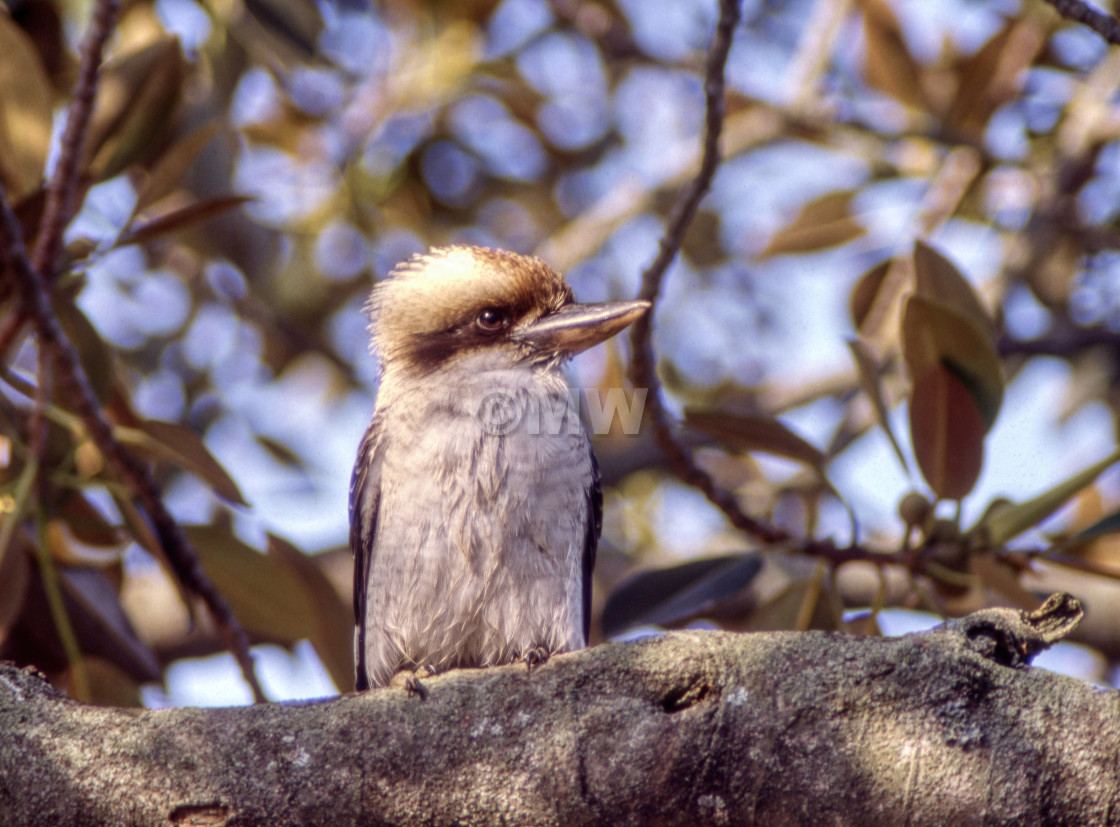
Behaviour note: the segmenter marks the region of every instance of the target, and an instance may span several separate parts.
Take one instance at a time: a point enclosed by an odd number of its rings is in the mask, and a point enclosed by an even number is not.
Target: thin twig
[[[110,465],[136,498],[150,521],[171,567],[187,589],[201,598],[207,607],[224,642],[236,659],[258,702],[266,700],[254,673],[246,633],[237,621],[228,604],[201,568],[198,557],[182,530],[163,504],[158,487],[147,466],[137,460],[117,442],[79,361],[77,352],[60,327],[45,285],[33,268],[23,243],[20,227],[4,190],[0,186],[0,262],[14,275],[14,283],[24,311],[29,315],[36,329],[40,349],[50,356],[59,390],[66,394],[92,440]]]
[[[60,152],[54,173],[48,185],[42,219],[39,227],[37,243],[31,260],[34,271],[48,283],[53,279],[64,231],[71,218],[84,146],[98,83],[98,76],[105,44],[113,30],[119,11],[119,0],[97,0],[90,29],[81,46],[78,80],[68,112],[65,129],[60,142]]]
[[[1120,45],[1120,22],[1112,15],[1099,11],[1081,0],[1046,0],[1063,17],[1081,23],[1099,34],[1108,42],[1115,45]]]
[[[708,190],[720,161],[719,141],[724,119],[724,71],[739,13],[739,0],[721,0],[719,19],[707,61],[704,87],[706,102],[705,132],[700,170],[678,200],[671,214],[655,260],[643,273],[639,298],[656,303],[666,271],[679,251],[700,202]],[[771,544],[790,539],[791,535],[783,529],[745,514],[732,494],[720,488],[711,477],[694,462],[689,452],[671,433],[671,426],[661,399],[661,386],[655,370],[655,358],[651,344],[652,314],[647,314],[632,325],[630,337],[633,354],[630,367],[631,378],[636,386],[648,388],[647,409],[656,440],[675,473],[686,483],[700,490],[715,505],[722,510],[734,526],[766,543]]]

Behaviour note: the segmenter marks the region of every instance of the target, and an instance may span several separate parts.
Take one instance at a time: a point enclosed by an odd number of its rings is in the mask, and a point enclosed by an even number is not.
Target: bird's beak
[[[577,354],[615,335],[646,312],[651,305],[646,301],[620,301],[594,304],[570,304],[526,324],[518,326],[511,331],[511,338],[541,351],[562,352]]]

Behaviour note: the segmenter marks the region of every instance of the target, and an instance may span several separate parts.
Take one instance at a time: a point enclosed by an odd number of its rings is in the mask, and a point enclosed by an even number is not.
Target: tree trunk
[[[1027,666],[1028,658],[1066,633],[1081,615],[1076,600],[1054,597],[1036,614],[989,609],[930,631],[893,640],[826,633],[762,633],[680,632],[637,643],[609,644],[554,659],[530,673],[524,666],[459,671],[424,679],[419,694],[391,688],[319,702],[224,709],[125,710],[87,706],[68,700],[32,673],[0,666],[0,823],[26,825],[643,824],[1120,824],[1120,704],[1117,693]]]

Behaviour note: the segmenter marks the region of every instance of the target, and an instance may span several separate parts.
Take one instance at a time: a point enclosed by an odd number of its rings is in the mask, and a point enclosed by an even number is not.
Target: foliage
[[[1120,573],[1114,453],[1085,468],[1051,469],[1052,485],[1019,502],[976,500],[992,430],[1009,412],[1010,387],[1039,363],[1064,362],[1065,414],[1103,408],[1116,426],[1120,369],[1117,57],[1094,35],[1041,3],[977,4],[935,44],[915,36],[921,12],[899,1],[745,3],[729,60],[720,166],[661,288],[652,338],[672,428],[648,417],[642,435],[602,434],[596,444],[610,492],[596,591],[605,595],[634,570],[661,567],[624,584],[606,606],[606,633],[647,621],[671,626],[703,617],[730,628],[833,628],[874,634],[880,609],[904,605],[954,615],[999,602],[1036,607],[1052,576],[1079,570],[1102,602]],[[652,4],[526,0],[454,3],[135,0],[124,5],[112,32],[74,182],[74,215],[46,280],[56,314],[118,443],[155,473],[211,580],[255,643],[309,640],[341,690],[351,681],[344,487],[348,469],[332,445],[357,443],[375,383],[360,310],[373,279],[424,246],[461,240],[536,253],[567,274],[581,297],[629,297],[702,153],[705,56],[715,21],[715,3]],[[35,327],[26,320],[9,251],[0,288],[0,655],[38,666],[78,696],[123,703],[182,656],[214,652],[223,645],[190,583],[183,585],[152,515],[105,452],[59,378],[44,385]],[[13,0],[0,21],[0,179],[29,249],[51,231],[44,212],[58,124],[72,108],[80,58],[70,34],[91,28],[86,6]],[[899,493],[897,519],[861,513],[860,493],[832,480],[848,453],[875,440],[889,447],[915,490]],[[849,364],[807,377],[802,349],[818,297],[846,298],[848,320],[831,339]],[[577,364],[578,383],[617,388],[642,339]],[[333,527],[298,549],[277,535],[285,513],[329,513]],[[683,522],[705,527],[684,564],[660,527]],[[708,494],[728,524],[683,495],[671,472]],[[1111,659],[1120,658],[1120,638],[1088,627],[1086,639]],[[1036,527],[1076,497],[1076,515]],[[666,463],[665,440],[690,448]]]

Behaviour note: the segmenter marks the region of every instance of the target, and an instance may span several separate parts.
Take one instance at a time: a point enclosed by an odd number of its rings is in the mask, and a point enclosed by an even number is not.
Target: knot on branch
[[[64,698],[64,694],[53,686],[45,675],[33,666],[20,667],[8,662],[0,662],[0,706],[15,703],[23,703],[35,697]]]
[[[947,633],[961,635],[965,646],[986,658],[1012,668],[1025,668],[1035,656],[1066,636],[1077,626],[1084,614],[1079,600],[1065,593],[1054,593],[1034,612],[1008,609],[989,609],[976,612],[958,620],[950,621],[940,628]]]

